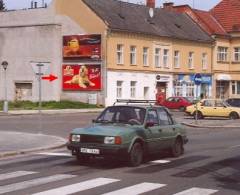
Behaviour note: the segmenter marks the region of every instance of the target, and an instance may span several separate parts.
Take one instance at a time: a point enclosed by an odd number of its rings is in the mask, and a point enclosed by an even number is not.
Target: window
[[[207,69],[207,53],[202,53],[202,69],[205,70]]]
[[[183,85],[181,81],[176,81],[175,84],[174,89],[175,87],[175,96],[183,96]]]
[[[155,110],[149,110],[148,114],[147,115],[147,122],[154,123],[152,124],[159,125],[159,123],[157,113]]]
[[[194,67],[193,66],[193,62],[194,52],[189,52],[188,61],[188,67],[189,69],[193,69]]]
[[[148,62],[148,49],[150,48],[144,47],[143,50],[143,64],[144,66],[148,66],[149,65]]]
[[[136,81],[131,81],[130,84],[130,96],[131,98],[135,98],[136,96]]]
[[[149,87],[144,87],[144,99],[147,100],[149,99]]]
[[[180,64],[179,59],[180,61],[179,57],[180,59],[180,52],[178,51],[174,51],[174,67],[176,68],[180,68]]]
[[[117,64],[123,64],[123,45],[122,44],[118,44],[117,47]]]
[[[240,47],[236,47],[238,48],[234,48],[234,61],[236,62],[240,62]]]
[[[130,46],[130,64],[132,65],[136,65],[136,46]]]
[[[160,53],[161,49],[159,48],[155,48],[155,58],[154,56],[155,62],[155,67],[161,67],[160,60]]]
[[[165,67],[169,67],[169,50],[168,49],[164,49],[163,52],[163,66]]]
[[[117,81],[117,98],[122,98],[122,87],[123,81]]]
[[[217,61],[221,61],[226,62],[227,60],[227,56],[228,58],[227,54],[228,48],[226,47],[218,47],[217,60]]]
[[[236,95],[240,95],[240,81],[233,81],[232,84],[232,94]]]
[[[24,83],[15,83],[15,99],[16,101],[27,100],[31,100],[32,96],[32,83],[26,83],[22,82]]]
[[[171,125],[173,123],[171,119],[169,118],[169,114],[163,109],[159,109],[158,112],[158,116],[160,121],[160,125]]]
[[[192,82],[187,82],[186,85],[186,97],[194,97],[194,83]]]

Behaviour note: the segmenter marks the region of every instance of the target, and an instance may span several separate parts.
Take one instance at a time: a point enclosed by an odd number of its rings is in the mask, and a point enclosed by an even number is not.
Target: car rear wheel
[[[132,147],[131,151],[129,155],[129,165],[134,167],[138,166],[142,163],[143,159],[143,149],[140,143],[136,142]]]
[[[194,119],[203,119],[204,118],[201,112],[200,111],[196,111],[193,113]]]
[[[183,142],[181,138],[177,138],[174,143],[174,144],[171,149],[171,153],[173,157],[178,157],[184,153],[184,151]]]
[[[233,113],[230,113],[229,118],[233,120],[234,120],[239,118],[238,114],[235,112],[231,112]]]

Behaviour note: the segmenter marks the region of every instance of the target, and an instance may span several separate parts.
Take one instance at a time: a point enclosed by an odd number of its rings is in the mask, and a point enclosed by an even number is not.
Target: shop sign
[[[201,74],[197,73],[196,75],[195,73],[194,79],[194,83],[197,85],[201,85],[202,81],[202,77]]]
[[[101,58],[101,35],[97,34],[92,34],[88,35],[77,35],[63,36],[63,57],[65,60],[69,60],[73,59],[74,60],[100,60]]]
[[[69,65],[67,64],[62,66],[62,84],[63,90],[80,91],[88,91],[101,90],[101,65],[99,64],[74,64]]]

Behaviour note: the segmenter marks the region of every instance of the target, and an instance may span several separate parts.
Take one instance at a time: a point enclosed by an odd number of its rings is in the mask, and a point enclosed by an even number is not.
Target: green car
[[[177,157],[184,153],[184,145],[188,141],[184,127],[174,121],[171,115],[165,107],[150,105],[138,106],[140,105],[119,105],[107,107],[93,123],[90,127],[74,129],[69,136],[69,140],[67,147],[77,158],[81,162],[88,160],[91,157],[99,156],[99,157],[119,159],[120,160],[124,159],[128,161],[130,166],[137,166],[141,164],[145,156],[155,153],[159,153],[163,150],[170,150],[173,156]]]

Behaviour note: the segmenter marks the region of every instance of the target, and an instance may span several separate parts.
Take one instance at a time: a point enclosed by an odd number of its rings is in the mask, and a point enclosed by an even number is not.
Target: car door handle
[[[173,131],[177,130],[175,129],[177,128],[173,128]]]
[[[162,132],[162,129],[157,130],[160,132]]]

